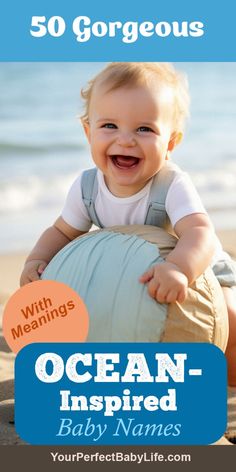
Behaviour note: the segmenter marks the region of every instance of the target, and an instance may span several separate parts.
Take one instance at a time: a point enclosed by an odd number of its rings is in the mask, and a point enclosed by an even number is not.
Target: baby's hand
[[[185,300],[187,294],[188,280],[185,274],[180,270],[178,266],[172,263],[168,262],[163,263],[159,264],[152,267],[140,277],[139,281],[142,283],[147,283],[149,295],[160,303],[171,303],[177,301],[181,303]]]
[[[31,282],[39,280],[41,274],[42,274],[48,263],[42,260],[31,260],[25,264],[20,280],[20,286],[22,286]]]

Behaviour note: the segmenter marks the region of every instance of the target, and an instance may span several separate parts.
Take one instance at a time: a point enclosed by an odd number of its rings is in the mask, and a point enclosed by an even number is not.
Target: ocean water
[[[79,171],[92,165],[88,147],[78,117],[82,111],[80,89],[103,67],[105,63],[0,63],[0,215],[1,221],[0,244],[0,252],[23,250],[29,250],[42,231],[56,219],[59,215],[68,190]],[[183,142],[173,154],[173,160],[190,174],[214,223],[217,228],[236,228],[236,63],[176,63],[176,67],[188,75],[191,97],[191,112]]]

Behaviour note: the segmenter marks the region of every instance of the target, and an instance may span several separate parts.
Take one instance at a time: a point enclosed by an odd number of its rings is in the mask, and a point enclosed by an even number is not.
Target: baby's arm
[[[65,222],[62,217],[59,217],[54,224],[45,231],[41,236],[26,260],[25,265],[23,271],[21,275],[20,284],[22,286],[30,282],[38,280],[43,271],[47,265],[57,252],[70,242],[70,241],[85,233],[72,227]]]
[[[153,267],[141,276],[140,282],[148,284],[148,293],[160,303],[169,303],[177,301],[181,303],[186,298],[187,288],[210,264],[214,253],[215,245],[215,237],[213,228],[207,215],[198,213],[187,216],[178,221],[174,228],[176,233],[179,238],[175,248],[170,252],[163,264],[159,264]]]

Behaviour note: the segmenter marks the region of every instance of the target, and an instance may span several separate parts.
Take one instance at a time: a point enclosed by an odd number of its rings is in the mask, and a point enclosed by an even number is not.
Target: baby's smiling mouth
[[[112,161],[115,166],[121,169],[130,169],[136,167],[139,163],[141,159],[134,156],[118,155],[112,155],[108,157],[110,157]]]

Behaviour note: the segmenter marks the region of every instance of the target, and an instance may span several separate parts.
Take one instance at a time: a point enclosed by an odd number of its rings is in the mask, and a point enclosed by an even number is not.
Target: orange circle
[[[81,342],[85,341],[88,333],[89,318],[86,306],[82,300],[76,292],[65,284],[60,282],[48,280],[41,280],[26,285],[15,292],[6,305],[3,316],[3,333],[6,340],[12,351],[16,353],[23,347],[28,344],[35,342]]]

